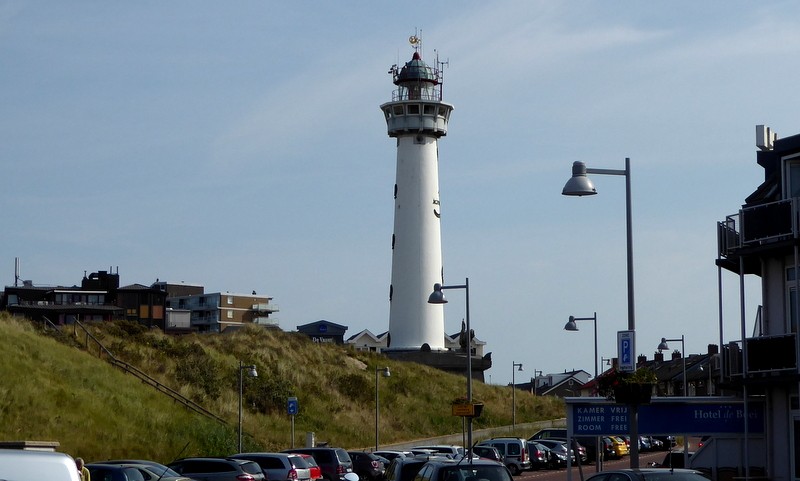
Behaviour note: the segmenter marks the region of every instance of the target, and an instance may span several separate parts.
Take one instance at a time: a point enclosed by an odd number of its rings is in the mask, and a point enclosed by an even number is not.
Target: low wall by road
[[[477,442],[494,437],[518,437],[527,439],[541,429],[552,427],[566,427],[566,418],[550,420],[528,423],[518,423],[514,427],[510,426],[473,430],[473,442]],[[414,440],[414,441],[392,444],[381,444],[380,448],[383,450],[403,450],[414,446],[425,445],[466,445],[466,433],[458,433],[449,435]]]

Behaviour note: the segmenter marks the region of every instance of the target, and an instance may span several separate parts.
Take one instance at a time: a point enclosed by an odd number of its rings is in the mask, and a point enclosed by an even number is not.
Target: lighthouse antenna
[[[443,88],[444,78],[443,72],[445,66],[449,66],[449,58],[445,61],[440,61],[439,59],[438,50],[434,49],[435,55],[436,75],[438,80],[439,94],[440,101],[443,97]]]

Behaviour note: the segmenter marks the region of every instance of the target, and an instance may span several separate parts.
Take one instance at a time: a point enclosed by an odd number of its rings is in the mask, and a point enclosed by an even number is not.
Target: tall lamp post
[[[464,289],[466,301],[465,324],[466,347],[467,379],[467,402],[471,404],[473,399],[472,396],[472,355],[471,351],[472,339],[472,333],[470,325],[469,292],[469,280],[467,277],[464,284],[460,285],[443,285],[438,283],[434,284],[434,290],[430,295],[427,302],[433,304],[444,304],[448,302],[444,295],[443,291],[447,289]],[[467,417],[467,455],[471,464],[472,458],[472,417]]]
[[[242,417],[243,409],[242,411],[243,388],[243,374],[246,370],[249,377],[257,377],[258,375],[255,365],[244,365],[240,360],[238,372],[239,376],[239,395],[238,418],[238,452],[242,453]]]
[[[632,211],[630,159],[625,157],[625,170],[587,168],[584,162],[577,161],[573,163],[572,176],[565,185],[562,191],[562,195],[575,196],[594,195],[598,192],[586,174],[616,175],[625,177],[626,197],[626,225],[627,247],[627,274],[628,330],[635,333],[634,284],[633,265]],[[630,434],[632,439],[638,439],[638,414],[637,406],[630,405]],[[639,468],[639,454],[638,443],[631,443],[630,468]]]
[[[512,360],[512,433],[515,432],[516,416],[516,409],[515,411],[516,403],[516,396],[515,377],[515,373],[517,370],[521,372],[523,371],[523,367],[522,363],[517,363]]]
[[[683,374],[683,396],[688,396],[687,383],[686,358],[685,347],[684,334],[680,338],[670,339],[662,338],[660,343],[657,348],[659,352],[669,349],[667,342],[675,342],[680,341],[681,343],[682,368]]]
[[[377,451],[379,448],[379,393],[378,389],[379,383],[379,373],[382,373],[382,377],[390,377],[391,373],[389,367],[381,368],[376,366],[375,371],[375,450]]]

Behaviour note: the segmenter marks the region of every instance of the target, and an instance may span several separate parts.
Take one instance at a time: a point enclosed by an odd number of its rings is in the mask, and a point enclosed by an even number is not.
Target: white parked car
[[[0,449],[0,479],[19,481],[81,481],[74,459],[67,454],[55,452],[9,449]]]

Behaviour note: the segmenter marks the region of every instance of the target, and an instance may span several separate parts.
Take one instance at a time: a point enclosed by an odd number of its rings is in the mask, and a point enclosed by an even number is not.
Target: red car
[[[322,473],[321,469],[312,456],[308,454],[300,453],[298,454],[303,457],[310,467],[310,471],[311,481],[315,481],[322,478]]]

